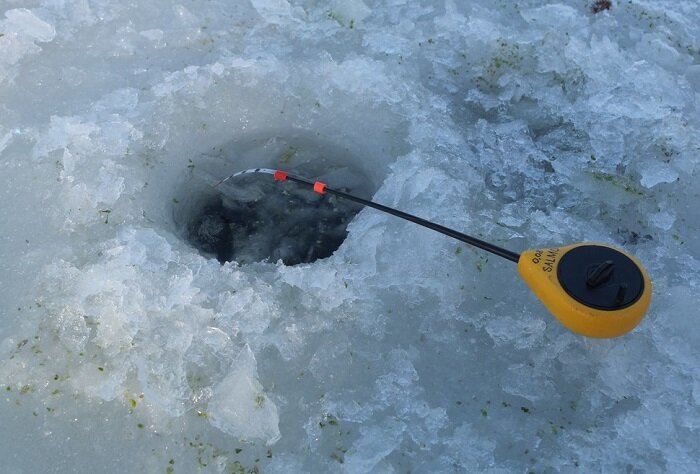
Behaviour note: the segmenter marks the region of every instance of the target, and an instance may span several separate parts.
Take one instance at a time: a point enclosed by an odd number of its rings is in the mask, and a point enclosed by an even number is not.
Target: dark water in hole
[[[190,222],[188,231],[190,243],[207,255],[217,258],[219,262],[235,261],[244,264],[260,261],[277,262],[280,258],[285,265],[307,263],[330,256],[342,243],[347,235],[346,227],[362,206],[333,196],[322,196],[290,182],[274,182],[269,175],[255,175],[236,178],[234,183],[222,185],[221,194],[208,200]],[[336,188],[349,192],[353,191],[342,186]]]

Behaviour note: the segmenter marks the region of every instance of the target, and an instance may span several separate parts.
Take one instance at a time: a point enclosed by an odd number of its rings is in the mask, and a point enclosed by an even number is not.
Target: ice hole
[[[294,182],[278,182],[269,174],[249,174],[231,179],[217,186],[221,179],[239,170],[258,167],[282,169],[290,173],[325,182],[331,187],[369,199],[376,187],[346,149],[306,137],[289,137],[255,138],[232,143],[191,160],[181,197],[174,199],[174,220],[179,232],[190,245],[209,258],[215,258],[222,263],[233,261],[243,264],[263,261],[276,262],[280,259],[286,266],[307,263],[328,257],[338,249],[347,236],[347,225],[361,209],[361,205],[330,195],[320,195]]]

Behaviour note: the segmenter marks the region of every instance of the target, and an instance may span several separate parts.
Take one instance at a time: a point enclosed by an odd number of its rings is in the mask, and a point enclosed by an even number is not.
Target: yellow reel
[[[620,336],[632,330],[643,318],[650,304],[652,287],[650,279],[642,265],[632,256],[618,249],[602,244],[582,243],[562,247],[528,250],[522,253],[518,261],[518,271],[524,280],[549,311],[566,327],[576,333],[593,338],[611,338]]]

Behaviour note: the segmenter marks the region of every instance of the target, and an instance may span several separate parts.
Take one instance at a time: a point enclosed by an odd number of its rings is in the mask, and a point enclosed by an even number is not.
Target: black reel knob
[[[636,263],[623,253],[609,247],[594,245],[583,245],[571,249],[562,256],[557,271],[557,276],[561,285],[568,294],[577,301],[592,308],[609,311],[619,310],[632,305],[640,298],[644,290],[644,279],[642,273]]]

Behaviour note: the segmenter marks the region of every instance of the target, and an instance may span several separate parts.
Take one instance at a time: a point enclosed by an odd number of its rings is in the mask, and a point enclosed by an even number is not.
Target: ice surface
[[[695,472],[700,454],[700,325],[700,215],[697,211],[699,158],[700,8],[696,1],[625,1],[595,15],[584,1],[332,1],[285,0],[145,2],[33,0],[0,3],[0,257],[0,415],[2,472],[349,472]],[[630,334],[615,340],[590,340],[569,333],[550,316],[519,279],[513,265],[435,233],[372,210],[363,210],[348,224],[346,240],[331,257],[293,266],[270,261],[223,264],[186,240],[187,221],[214,195],[211,181],[252,166],[301,168],[328,182],[518,251],[534,246],[596,240],[622,246],[644,262],[655,284],[649,316]],[[283,217],[310,212],[301,202],[284,208],[284,197],[246,181],[223,190],[224,199],[275,205]],[[281,238],[291,219],[265,232]]]

